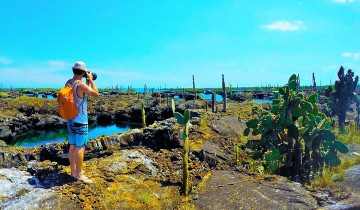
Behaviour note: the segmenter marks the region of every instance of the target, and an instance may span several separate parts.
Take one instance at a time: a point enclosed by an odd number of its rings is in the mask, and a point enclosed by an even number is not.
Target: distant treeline
[[[176,91],[197,92],[204,92],[207,90],[218,91],[222,91],[222,88],[196,88],[195,90],[192,88],[165,88],[161,89],[157,88],[147,88],[147,92],[166,91]],[[227,92],[228,91],[242,91],[249,90],[247,91],[260,90],[264,91],[269,90],[276,90],[279,88],[276,86],[266,86],[264,87],[226,87]],[[61,88],[55,89],[57,88],[14,88],[13,90],[21,92],[25,92],[27,91],[43,93],[44,92],[52,92],[57,91]],[[106,91],[113,91],[126,92],[128,91],[133,92],[137,92],[141,89],[143,93],[143,88],[138,88],[124,89],[120,90],[115,88],[99,88],[99,90]],[[311,86],[300,86],[300,91],[310,89],[313,87]],[[330,85],[325,85],[321,86],[317,86],[318,89],[324,89],[328,87]],[[1,90],[5,91],[10,90],[9,88],[2,88]],[[334,88],[334,84],[332,87]]]

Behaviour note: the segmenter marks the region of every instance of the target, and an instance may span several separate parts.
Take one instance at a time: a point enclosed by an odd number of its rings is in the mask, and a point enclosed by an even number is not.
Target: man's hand
[[[90,96],[97,97],[99,94],[98,90],[96,86],[93,81],[93,78],[91,70],[89,73],[86,71],[86,85],[81,85],[81,89],[83,92],[84,93]]]
[[[92,71],[88,72],[86,70],[86,74],[87,80],[93,80],[93,78]]]

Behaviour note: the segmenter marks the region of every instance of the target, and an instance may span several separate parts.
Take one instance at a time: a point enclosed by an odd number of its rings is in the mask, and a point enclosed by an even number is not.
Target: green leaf
[[[259,121],[258,119],[252,119],[250,120],[246,123],[247,127],[252,128],[257,128]]]
[[[263,117],[262,122],[263,125],[265,126],[269,126],[274,119],[275,118],[271,115],[266,115],[268,116]]]
[[[327,120],[326,118],[324,119],[322,119],[322,120],[317,126],[318,129],[322,129],[320,128],[324,127],[325,124]]]
[[[299,131],[297,127],[294,125],[292,124],[287,127],[288,131],[288,136],[295,138],[293,139],[298,139],[299,135]]]
[[[283,144],[279,146],[278,149],[281,154],[282,154],[286,153],[288,149],[287,145]]]
[[[318,135],[322,137],[319,138],[322,138],[324,140],[331,141],[335,141],[335,137],[336,138],[334,134],[329,130],[320,130],[319,132],[318,130]]]
[[[305,110],[310,112],[311,110],[312,112],[313,107],[311,103],[307,102],[302,102],[301,105],[301,107]]]
[[[188,109],[186,109],[184,113],[184,117],[183,115],[185,122],[188,122],[190,120],[191,116],[191,111]]]
[[[175,112],[173,114],[175,118],[176,118],[178,123],[182,125],[185,125],[186,123],[183,117],[183,115],[179,114],[181,113]]]
[[[317,117],[318,115],[321,119],[325,119],[326,117],[326,115],[325,114],[320,112],[320,113],[317,114]]]
[[[288,83],[289,83],[294,80],[296,81],[297,77],[296,74],[294,74],[289,78]]]
[[[266,170],[271,173],[275,173],[277,171],[278,167],[278,161],[270,161],[270,162],[266,164]]]
[[[293,111],[293,113],[294,117],[298,118],[302,116],[306,113],[306,111],[300,107],[296,107]]]
[[[317,104],[313,104],[313,107],[312,114],[316,116],[319,114],[319,109]]]
[[[281,156],[280,151],[276,149],[275,150],[266,152],[264,155],[265,155],[266,165],[266,169],[272,173],[276,172],[278,168],[278,161],[280,160]]]
[[[292,119],[288,117],[288,118],[285,119],[285,125],[287,126],[292,124]]]
[[[279,111],[280,110],[279,105],[272,105],[271,108],[271,112],[277,114]]]
[[[308,114],[307,116],[311,122],[315,122],[316,121],[316,117],[312,114]]]
[[[283,88],[279,88],[279,92],[281,95],[285,95],[285,90]]]
[[[325,141],[323,144],[324,148],[327,150],[333,147],[334,143],[331,141]]]
[[[302,99],[304,98],[304,95],[302,93],[298,93],[297,96],[298,97]]]
[[[300,117],[296,120],[295,124],[297,127],[301,127],[303,123],[303,119],[305,118],[302,117]]]
[[[273,99],[273,103],[271,104],[276,105],[280,103],[280,99]]]
[[[325,129],[330,129],[331,127],[331,123],[332,122],[328,121],[325,126]]]
[[[186,135],[184,131],[182,130],[180,130],[180,137],[183,141],[184,140],[186,139]]]
[[[260,134],[260,131],[257,129],[253,129],[252,134],[253,135],[255,136]]]
[[[274,150],[270,152],[271,151],[266,152],[265,155],[265,160],[267,161],[276,160],[280,160],[281,155],[279,150],[278,149],[274,149]]]
[[[337,141],[337,139],[334,144],[336,149],[340,152],[343,153],[347,153],[349,152],[349,148],[343,143],[341,141]]]
[[[261,165],[260,164],[257,168],[257,169],[260,174],[264,174],[264,167]]]
[[[288,83],[290,89],[295,91],[297,87],[297,83],[296,80],[293,80]]]
[[[315,137],[312,143],[312,150],[316,150],[319,149],[320,146],[322,141],[323,140],[321,136],[319,136],[319,135]]]
[[[317,100],[317,94],[316,93],[312,94],[308,99],[308,103],[309,102],[313,104],[316,104]]]
[[[244,131],[244,135],[247,136],[249,135],[250,131],[249,127],[248,129],[247,127]]]
[[[341,160],[335,155],[326,155],[326,158],[328,165],[332,166],[330,167],[335,167],[340,165],[341,164]]]

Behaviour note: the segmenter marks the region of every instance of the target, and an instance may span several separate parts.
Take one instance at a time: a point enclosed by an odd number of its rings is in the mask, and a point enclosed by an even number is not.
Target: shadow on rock
[[[59,166],[58,163],[49,161],[39,162],[37,162],[33,161],[35,162],[30,162],[26,172],[28,172],[33,176],[32,178],[28,178],[27,182],[37,188],[42,188],[47,189],[51,188],[55,186],[61,186],[75,181],[75,179],[73,178],[68,174],[64,172],[60,172],[63,166]]]
[[[60,186],[71,183],[76,181],[75,179],[66,173],[62,173],[56,174],[58,173],[51,173],[53,174],[48,174],[44,177],[39,178],[34,176],[35,177],[29,178],[27,180],[29,184],[35,186],[33,187],[37,188],[49,189],[55,186]]]

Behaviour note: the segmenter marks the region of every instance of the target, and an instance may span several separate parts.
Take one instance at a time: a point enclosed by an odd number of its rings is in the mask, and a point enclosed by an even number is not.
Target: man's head
[[[74,75],[79,75],[83,76],[84,75],[86,70],[85,63],[80,61],[76,62],[72,68]]]

